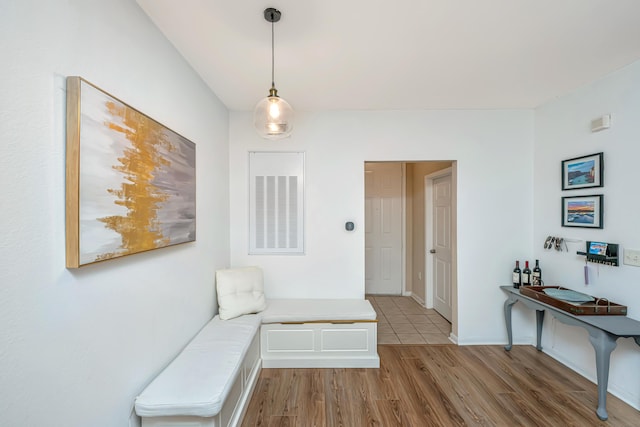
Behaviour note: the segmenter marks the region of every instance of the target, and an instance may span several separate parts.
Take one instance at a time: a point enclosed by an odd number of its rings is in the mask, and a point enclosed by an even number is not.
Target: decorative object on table
[[[513,287],[516,288],[520,288],[522,281],[522,273],[519,265],[519,261],[517,259],[515,262],[515,267],[513,271],[512,276]]]
[[[522,272],[522,286],[531,286],[532,284],[532,279],[531,270],[529,267],[529,260],[525,261],[525,267]]]
[[[603,157],[603,153],[601,152],[585,156],[565,160],[561,162],[562,172],[562,190],[571,190],[596,187],[603,187],[603,172],[604,168]]]
[[[585,260],[588,262],[612,266],[619,266],[619,245],[613,243],[601,242],[587,241],[585,251],[577,251],[577,255],[586,256]]]
[[[551,297],[565,301],[576,303],[592,302],[595,301],[595,298],[589,295],[572,290],[553,287],[548,287],[544,289],[543,288],[543,292]]]
[[[600,229],[603,228],[603,195],[585,195],[587,196],[562,197],[562,227],[568,227],[596,228]]]
[[[540,286],[543,285],[541,269],[539,264],[539,260],[537,258],[535,261],[535,265],[533,269],[532,276],[532,285],[536,286]]]
[[[272,140],[278,140],[290,136],[293,129],[294,112],[291,106],[283,99],[278,96],[278,92],[275,86],[274,67],[274,23],[279,21],[281,17],[281,12],[273,8],[268,8],[264,10],[264,17],[266,21],[271,23],[271,65],[272,83],[269,92],[269,96],[260,101],[255,107],[254,116],[254,125],[258,133],[264,138]]]
[[[67,77],[66,225],[66,268],[75,268],[92,263],[177,244],[194,241],[196,237],[196,148],[194,143],[79,77]]]
[[[544,303],[576,315],[627,315],[627,307],[610,301],[605,298],[599,298],[584,294],[559,286],[529,286],[520,288],[520,293],[527,296],[534,298]]]

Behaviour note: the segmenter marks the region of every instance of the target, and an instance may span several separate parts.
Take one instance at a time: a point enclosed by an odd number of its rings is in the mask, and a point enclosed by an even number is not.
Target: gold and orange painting
[[[172,245],[194,241],[196,237],[196,205],[195,144],[173,131],[79,77],[67,77],[66,249],[66,263],[68,268],[76,268],[84,265]]]

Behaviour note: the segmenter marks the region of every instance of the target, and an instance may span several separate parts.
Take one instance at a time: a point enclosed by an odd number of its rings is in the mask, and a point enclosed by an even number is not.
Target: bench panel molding
[[[373,322],[340,324],[336,323],[322,323],[315,322],[302,324],[262,324],[261,329],[261,347],[262,367],[267,368],[378,368],[380,363],[377,351],[377,323]],[[286,350],[279,345],[283,342],[287,343]],[[304,340],[299,339],[303,331]],[[270,340],[278,341],[273,345]],[[313,345],[309,347],[310,338]]]

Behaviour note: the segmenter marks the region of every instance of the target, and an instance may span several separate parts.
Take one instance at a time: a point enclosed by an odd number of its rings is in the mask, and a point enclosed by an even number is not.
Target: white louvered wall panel
[[[304,202],[303,192],[304,186],[304,153],[298,152],[250,152],[249,160],[250,186],[250,222],[249,226],[250,254],[304,254],[303,216]]]

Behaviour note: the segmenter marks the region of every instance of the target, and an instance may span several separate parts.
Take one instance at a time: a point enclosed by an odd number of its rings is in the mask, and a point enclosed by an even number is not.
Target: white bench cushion
[[[337,321],[369,321],[376,320],[376,313],[368,300],[352,299],[267,299],[267,307],[261,314],[263,324],[273,323]]]
[[[247,315],[231,320],[221,320],[218,315],[208,323],[165,370],[158,375],[136,400],[135,409],[138,415],[144,417],[156,417],[182,415],[189,415],[203,417],[212,417],[219,413],[242,366],[242,361],[252,340],[260,326],[260,315]]]
[[[224,320],[231,319],[246,314],[256,313],[262,311],[265,307],[265,299],[263,289],[263,274],[261,269],[257,267],[246,267],[221,270],[216,271],[216,284],[220,318]]]

